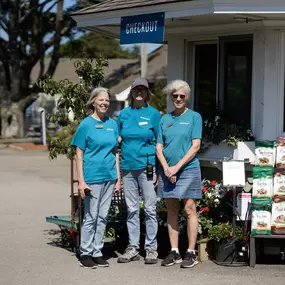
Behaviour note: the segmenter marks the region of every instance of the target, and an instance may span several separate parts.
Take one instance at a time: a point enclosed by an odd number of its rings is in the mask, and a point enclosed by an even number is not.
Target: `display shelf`
[[[255,267],[256,263],[256,245],[255,240],[258,239],[284,239],[285,241],[285,235],[251,235],[250,238],[250,267]]]

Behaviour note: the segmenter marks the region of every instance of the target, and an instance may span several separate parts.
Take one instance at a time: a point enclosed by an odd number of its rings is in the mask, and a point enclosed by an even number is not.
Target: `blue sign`
[[[165,13],[152,13],[154,14],[149,14],[133,16],[123,17],[121,18],[120,41],[120,45],[127,44],[147,43],[164,42],[164,25]]]

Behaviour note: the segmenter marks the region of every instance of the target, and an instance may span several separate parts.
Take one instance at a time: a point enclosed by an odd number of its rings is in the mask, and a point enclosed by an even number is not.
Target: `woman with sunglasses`
[[[174,111],[163,116],[160,123],[159,135],[157,141],[157,156],[162,166],[159,177],[158,191],[160,197],[165,198],[167,209],[167,218],[169,237],[171,245],[171,250],[168,256],[161,263],[162,266],[170,266],[180,262],[182,268],[190,268],[198,264],[195,248],[198,230],[198,219],[196,211],[196,199],[202,198],[200,165],[197,156],[200,147],[202,135],[202,119],[200,114],[188,108],[187,104],[190,94],[190,86],[184,81],[180,80],[176,80],[166,85],[165,92],[174,105]],[[179,199],[184,199],[184,210],[187,216],[188,249],[184,257],[183,262],[179,252],[178,247],[179,226],[178,222],[179,204]]]
[[[157,263],[157,243],[156,239],[158,226],[156,214],[156,204],[157,196],[154,188],[157,180],[155,172],[156,140],[158,133],[160,118],[160,114],[158,110],[148,105],[151,94],[147,81],[142,78],[137,78],[132,84],[130,93],[128,98],[129,106],[120,113],[118,120],[119,131],[121,139],[121,159],[120,164],[124,187],[124,191],[128,214],[127,221],[127,226],[129,237],[129,244],[123,255],[118,258],[118,263],[125,263],[139,259],[140,231],[140,221],[139,217],[140,205],[140,191],[142,196],[144,204],[146,230],[145,249],[146,251],[145,264],[153,264]]]

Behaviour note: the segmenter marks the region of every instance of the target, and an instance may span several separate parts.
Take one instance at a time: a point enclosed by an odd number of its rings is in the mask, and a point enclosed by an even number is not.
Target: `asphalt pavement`
[[[69,162],[63,156],[54,161],[49,161],[47,152],[42,150],[24,151],[10,150],[6,148],[0,148],[0,189],[1,193],[0,206],[0,285],[70,285],[74,284],[87,285],[91,284],[110,285],[139,285],[146,284],[150,285],[189,284],[193,285],[254,284],[264,285],[285,284],[285,265],[257,265],[254,269],[246,267],[236,268],[222,267],[210,262],[201,263],[192,269],[181,269],[177,266],[166,268],[160,266],[160,264],[147,266],[143,264],[143,260],[125,264],[118,264],[115,258],[110,258],[110,268],[100,268],[92,270],[80,268],[78,262],[73,253],[60,247],[55,246],[54,242],[58,237],[57,226],[45,222],[45,217],[51,215],[67,215],[70,211],[70,205]]]

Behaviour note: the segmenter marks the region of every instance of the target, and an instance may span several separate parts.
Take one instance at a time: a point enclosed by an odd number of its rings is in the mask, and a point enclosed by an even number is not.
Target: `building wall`
[[[200,35],[170,35],[168,41],[168,81],[176,79],[183,79],[189,82],[194,82],[190,79],[193,78],[193,63],[195,62],[193,54],[193,49],[189,48],[191,42],[217,39],[221,36],[225,36],[245,34],[253,34],[253,58],[252,81],[252,98],[251,121],[252,129],[254,134],[257,139],[274,139],[283,133],[284,78],[284,56],[285,46],[283,40],[284,36],[282,32],[283,27],[276,28],[258,27],[255,29],[240,31],[233,29],[231,24],[228,31],[224,29],[222,33],[216,32],[214,33],[210,31],[202,36]],[[168,100],[168,110],[172,110],[172,104]]]

